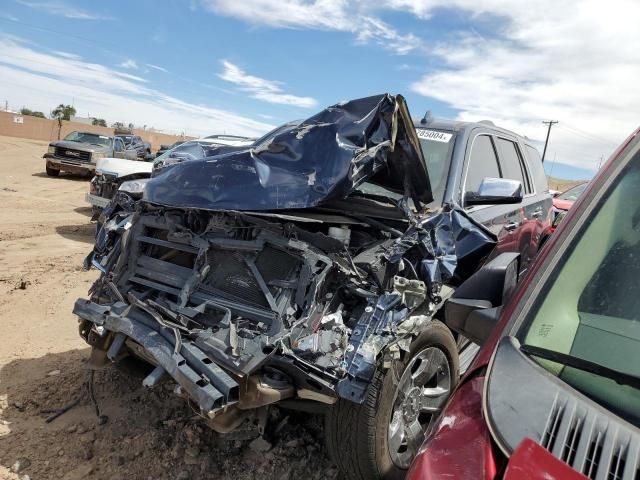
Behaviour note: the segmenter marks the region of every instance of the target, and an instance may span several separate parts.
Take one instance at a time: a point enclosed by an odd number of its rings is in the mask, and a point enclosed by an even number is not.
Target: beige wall
[[[56,120],[52,120],[6,112],[0,112],[0,135],[17,137],[30,139],[50,141],[58,139],[58,124]],[[157,151],[161,144],[171,144],[176,141],[193,138],[166,134],[138,129],[134,129],[134,134],[141,136],[144,140],[151,143],[153,152]],[[96,126],[75,122],[63,121],[60,139],[72,131],[84,131],[98,133],[106,135],[113,135],[113,128]],[[19,117],[23,119],[23,124],[14,122],[14,117]]]

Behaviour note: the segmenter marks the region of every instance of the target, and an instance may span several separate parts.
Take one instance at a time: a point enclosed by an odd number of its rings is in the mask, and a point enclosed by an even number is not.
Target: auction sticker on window
[[[434,130],[422,129],[416,129],[418,137],[424,139],[446,143],[448,143],[452,137],[453,134]]]

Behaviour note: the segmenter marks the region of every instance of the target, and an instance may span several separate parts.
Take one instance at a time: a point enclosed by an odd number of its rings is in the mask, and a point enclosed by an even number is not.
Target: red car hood
[[[524,439],[513,453],[509,459],[503,480],[588,480],[588,478],[555,457],[540,445],[530,439]]]
[[[574,202],[575,201],[569,200],[565,200],[557,198],[553,198],[553,206],[557,209],[564,210],[568,210],[573,206]]]

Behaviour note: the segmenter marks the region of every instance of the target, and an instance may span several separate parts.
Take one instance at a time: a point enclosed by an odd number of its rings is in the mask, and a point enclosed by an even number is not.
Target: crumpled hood
[[[153,163],[140,161],[115,158],[104,158],[98,160],[96,164],[96,174],[107,174],[114,175],[117,177],[122,177],[134,174],[150,174],[153,167]]]
[[[97,152],[106,151],[110,151],[110,148],[104,146],[100,146],[81,142],[77,142],[60,140],[58,141],[50,142],[51,146],[66,148],[85,151]]]
[[[183,208],[218,210],[270,210],[313,207],[329,201],[346,197],[365,181],[411,197],[416,202],[429,203],[432,199],[430,182],[418,140],[404,97],[384,94],[336,104],[301,122],[298,126],[277,135],[270,141],[251,148],[194,161],[181,163],[160,171],[147,184],[143,199],[152,203]]]

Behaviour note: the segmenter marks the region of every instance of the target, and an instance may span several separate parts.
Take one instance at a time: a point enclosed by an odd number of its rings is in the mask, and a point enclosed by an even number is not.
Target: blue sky
[[[607,156],[638,123],[640,96],[635,86],[640,74],[637,49],[640,39],[634,19],[640,18],[639,2],[615,0],[604,13],[598,3],[542,0],[535,10],[516,0],[380,0],[259,0],[125,1],[95,2],[72,0],[5,0],[0,15],[0,95],[15,110],[25,106],[47,112],[59,103],[73,103],[80,114],[150,126],[166,131],[199,135],[222,132],[255,135],[293,118],[304,118],[337,101],[385,92],[400,93],[406,97],[413,115],[420,116],[429,108],[436,116],[473,120],[489,119],[541,143],[546,132],[542,120],[550,118],[560,120],[551,137],[548,158],[557,158],[554,170],[568,176],[585,176],[596,169],[601,155]]]

